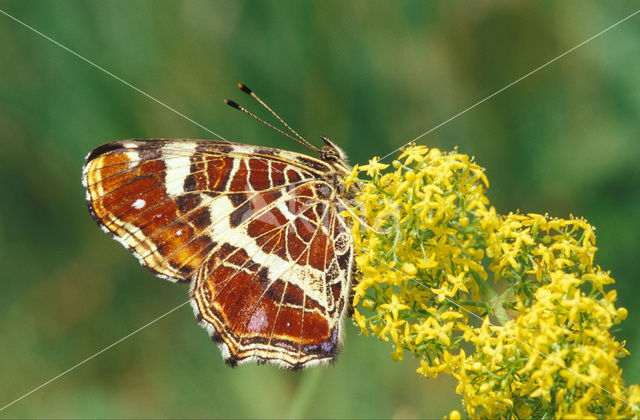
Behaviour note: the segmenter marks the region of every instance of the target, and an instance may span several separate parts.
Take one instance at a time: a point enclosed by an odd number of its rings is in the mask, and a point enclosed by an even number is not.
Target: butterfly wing
[[[272,362],[293,368],[333,359],[339,350],[341,319],[346,303],[353,259],[351,239],[335,199],[334,187],[324,180],[332,168],[324,162],[304,155],[278,150],[211,141],[171,140],[127,140],[108,143],[95,149],[87,158],[83,176],[89,209],[99,225],[132,251],[142,264],[158,275],[173,281],[192,282],[192,303],[200,322],[220,345],[228,363],[233,364],[249,361]]]
[[[310,181],[287,190],[238,225],[234,224],[233,217],[225,219],[216,239],[220,245],[215,256],[206,263],[196,276],[192,291],[194,307],[202,322],[222,348],[223,354],[229,365],[253,360],[274,362],[286,367],[295,368],[333,359],[338,354],[340,343],[340,322],[346,303],[352,258],[352,246],[345,223],[339,216],[334,205],[321,194],[327,184],[321,181]],[[262,194],[251,195],[251,200],[262,200]],[[225,197],[226,205],[231,210],[232,200]]]

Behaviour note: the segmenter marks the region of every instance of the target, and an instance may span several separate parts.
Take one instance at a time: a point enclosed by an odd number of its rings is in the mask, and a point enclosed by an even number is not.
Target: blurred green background
[[[354,162],[365,162],[373,155],[384,155],[628,15],[638,7],[638,2],[408,1],[112,1],[0,0],[0,8],[228,139],[301,151],[300,147],[221,103],[230,97],[256,111],[257,105],[235,88],[237,81],[247,83],[291,124],[313,142],[326,134],[344,147]],[[126,138],[213,138],[209,133],[13,21],[0,14],[0,332],[0,407],[187,300],[187,288],[152,277],[127,251],[97,228],[86,210],[80,178],[84,155],[102,142]],[[628,383],[640,383],[640,301],[638,297],[640,214],[640,19],[638,15],[421,139],[419,143],[450,150],[456,145],[486,168],[491,184],[489,196],[499,212],[519,211],[584,216],[597,227],[599,252],[596,261],[616,278],[620,304],[629,309],[629,318],[616,333],[632,353],[622,364]],[[363,336],[348,321],[345,348],[334,366],[308,372],[287,372],[271,366],[225,367],[219,352],[186,306],[1,412],[0,417],[280,417],[286,415],[309,384],[319,384],[299,414],[309,417],[439,417],[460,406],[454,381],[445,377],[424,381],[415,374],[416,360],[390,361],[391,346]]]

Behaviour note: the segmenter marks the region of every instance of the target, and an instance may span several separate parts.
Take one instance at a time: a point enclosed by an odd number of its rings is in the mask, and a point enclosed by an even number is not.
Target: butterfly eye
[[[327,162],[341,162],[343,163],[347,161],[347,157],[345,153],[332,141],[325,136],[321,136],[321,138],[325,144],[325,145],[320,152],[321,159]]]
[[[329,146],[324,146],[321,151],[320,153],[321,157],[322,160],[326,162],[338,162],[340,159],[340,157],[336,150],[332,148]]]

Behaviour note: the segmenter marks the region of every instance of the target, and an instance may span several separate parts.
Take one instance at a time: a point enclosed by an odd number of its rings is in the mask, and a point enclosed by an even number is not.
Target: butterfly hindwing
[[[250,360],[274,361],[288,367],[299,367],[314,362],[333,359],[339,350],[340,320],[346,301],[348,289],[343,282],[348,279],[352,258],[350,239],[334,208],[317,197],[306,196],[294,189],[235,229],[222,244],[219,251],[198,273],[193,284],[194,307],[206,323],[214,326],[214,337],[219,338],[228,363]],[[276,219],[283,216],[291,222],[267,224],[260,221],[267,216]],[[274,217],[271,212],[288,214]]]

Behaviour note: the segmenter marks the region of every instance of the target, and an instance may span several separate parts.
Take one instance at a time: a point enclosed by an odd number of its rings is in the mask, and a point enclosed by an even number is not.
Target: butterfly
[[[347,190],[344,180],[351,171],[345,153],[327,137],[321,137],[325,145],[321,149],[311,145],[285,123],[245,85],[238,85],[242,90],[254,97],[299,138],[294,138],[267,123],[270,127],[320,153],[318,158],[283,150],[214,140],[140,139],[113,141],[99,146],[87,155],[82,177],[89,211],[100,227],[132,252],[142,265],[160,277],[174,282],[190,284],[190,301],[197,319],[219,346],[226,363],[233,366],[247,362],[272,363],[293,370],[335,360],[342,343],[342,320],[349,306],[352,274],[354,270],[354,245],[349,226],[342,213],[349,208],[358,188],[356,183]],[[261,120],[234,102],[226,100],[227,104]]]

